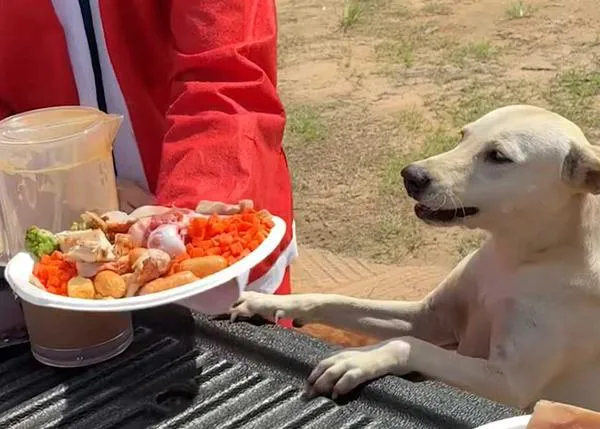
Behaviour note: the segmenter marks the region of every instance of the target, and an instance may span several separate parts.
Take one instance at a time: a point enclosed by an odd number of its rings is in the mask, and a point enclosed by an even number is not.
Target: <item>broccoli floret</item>
[[[25,247],[27,251],[39,258],[44,255],[48,255],[59,249],[58,239],[49,231],[33,226],[26,231],[25,240]]]

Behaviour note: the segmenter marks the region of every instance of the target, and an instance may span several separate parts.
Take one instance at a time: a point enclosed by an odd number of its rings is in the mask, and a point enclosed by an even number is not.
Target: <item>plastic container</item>
[[[41,308],[51,311],[69,310],[78,314],[83,322],[87,312],[127,312],[159,306],[171,303],[177,303],[194,308],[206,314],[221,314],[228,309],[232,302],[236,300],[248,283],[248,272],[273,252],[281,242],[286,231],[286,224],[282,219],[273,216],[274,225],[267,237],[258,248],[242,259],[221,271],[189,284],[172,289],[147,295],[109,300],[93,300],[74,298],[52,294],[35,286],[29,281],[34,265],[34,259],[26,252],[19,253],[8,262],[5,274],[10,285],[14,291],[22,300]]]
[[[84,107],[56,107],[32,111],[10,117],[0,122],[0,217],[3,224],[4,254],[11,257],[22,251],[25,230],[32,225],[54,231],[66,230],[86,210],[101,212],[119,209],[112,155],[113,140],[123,118],[116,115],[108,115],[96,109]],[[124,350],[131,341],[132,331],[131,316],[120,314],[85,314],[38,306],[33,302],[24,303],[24,314],[32,350],[36,358],[45,364],[63,367],[81,366],[105,360]]]

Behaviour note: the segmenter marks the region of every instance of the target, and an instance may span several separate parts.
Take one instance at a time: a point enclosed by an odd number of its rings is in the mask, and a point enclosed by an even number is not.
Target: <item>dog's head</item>
[[[417,201],[415,212],[418,217],[428,223],[439,225],[463,224],[468,227],[492,230],[497,226],[536,214],[552,213],[565,204],[577,193],[600,193],[600,159],[596,154],[596,148],[590,145],[581,131],[575,124],[556,114],[533,106],[516,105],[504,107],[493,111],[463,128],[459,144],[452,150],[409,165],[402,170],[405,187],[409,195]]]

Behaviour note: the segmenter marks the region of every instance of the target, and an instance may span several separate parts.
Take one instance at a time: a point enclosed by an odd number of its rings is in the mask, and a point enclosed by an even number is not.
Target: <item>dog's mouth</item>
[[[463,218],[473,216],[479,213],[479,209],[475,207],[461,207],[454,209],[442,209],[436,210],[418,202],[414,209],[416,216],[421,220],[439,223],[448,223]]]

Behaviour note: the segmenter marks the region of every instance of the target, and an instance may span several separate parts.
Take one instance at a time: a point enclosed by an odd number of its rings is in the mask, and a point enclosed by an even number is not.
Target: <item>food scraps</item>
[[[115,299],[152,294],[181,286],[211,275],[224,269],[250,254],[266,239],[274,225],[270,214],[266,211],[257,211],[250,207],[244,207],[240,213],[225,216],[215,214],[207,216],[188,209],[159,207],[160,210],[144,210],[130,215],[122,212],[112,212],[100,215],[92,212],[83,212],[80,222],[74,223],[71,230],[55,233],[33,226],[26,231],[25,247],[37,260],[33,270],[31,282],[49,293],[83,299]]]

